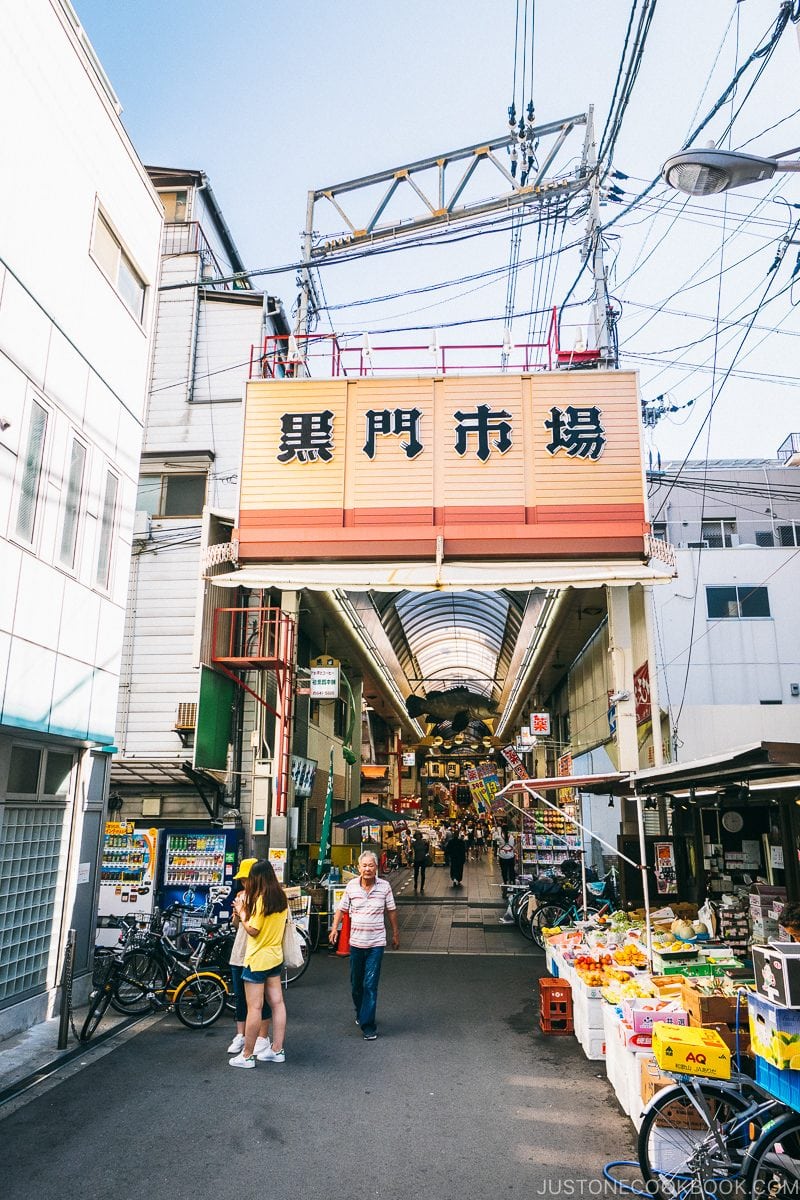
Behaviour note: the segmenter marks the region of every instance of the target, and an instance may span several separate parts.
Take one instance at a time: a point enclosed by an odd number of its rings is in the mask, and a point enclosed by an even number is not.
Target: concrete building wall
[[[0,1037],[48,1016],[54,1004],[64,931],[73,922],[77,932],[77,993],[84,982],[94,940],[93,903],[98,839],[107,790],[107,759],[101,750],[113,741],[122,634],[162,217],[159,202],[119,120],[119,107],[70,5],[60,0],[35,0],[4,9],[0,57],[0,102],[5,113],[3,150],[6,184],[0,195],[0,576],[0,869],[6,898],[0,910]]]

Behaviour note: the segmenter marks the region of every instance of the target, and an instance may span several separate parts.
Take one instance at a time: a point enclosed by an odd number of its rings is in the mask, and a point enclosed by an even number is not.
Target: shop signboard
[[[448,558],[596,560],[599,555],[638,559],[644,555],[646,524],[639,392],[635,371],[592,371],[472,376],[251,380],[247,385],[238,534],[239,561],[372,561],[389,558],[429,562],[441,540]]]
[[[340,688],[340,667],[337,665],[311,666],[310,671],[310,696],[312,700],[323,700],[338,699]]]
[[[288,854],[288,849],[281,847],[276,847],[268,849],[267,858],[273,867],[276,876],[279,882],[283,883],[285,879],[287,866]]]
[[[550,714],[546,712],[542,713],[530,713],[530,728],[532,736],[536,737],[541,736],[550,736],[551,729],[550,724]]]
[[[646,660],[634,673],[634,689],[636,722],[637,726],[651,719],[651,705],[650,690],[649,667]]]
[[[560,777],[570,777],[573,773],[573,762],[572,755],[568,753],[560,756],[557,761],[557,775]],[[575,798],[575,793],[573,788],[564,788],[558,790],[559,803],[563,804],[573,802]]]
[[[677,887],[674,848],[672,842],[654,842],[654,870],[657,890],[659,894],[674,893]]]

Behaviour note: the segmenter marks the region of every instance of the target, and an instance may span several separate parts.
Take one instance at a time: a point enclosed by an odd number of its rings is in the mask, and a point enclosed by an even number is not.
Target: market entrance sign
[[[239,561],[344,559],[519,558],[643,557],[646,525],[637,379],[634,373],[594,371],[471,377],[251,381],[247,389],[239,530]]]

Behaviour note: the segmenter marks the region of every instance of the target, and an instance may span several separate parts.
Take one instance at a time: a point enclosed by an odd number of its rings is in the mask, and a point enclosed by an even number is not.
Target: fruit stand
[[[639,1128],[643,1108],[656,1091],[670,1082],[659,1070],[653,1052],[653,1028],[660,1024],[717,1034],[730,1052],[735,1051],[738,1016],[740,1052],[747,1054],[750,1042],[747,1026],[747,1006],[738,993],[748,979],[747,970],[728,948],[688,926],[694,940],[685,941],[671,930],[687,933],[687,917],[675,918],[672,909],[655,913],[650,935],[656,969],[648,969],[644,914],[616,913],[605,925],[584,923],[581,928],[551,932],[545,941],[548,970],[571,987],[574,1034],[589,1060],[604,1061],[607,1075],[621,1108]],[[795,1065],[800,1066],[800,1017],[796,1019],[797,1040]]]

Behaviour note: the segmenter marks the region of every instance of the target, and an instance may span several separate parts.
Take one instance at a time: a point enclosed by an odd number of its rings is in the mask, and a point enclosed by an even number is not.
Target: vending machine
[[[101,944],[111,944],[118,939],[118,930],[109,931],[101,936],[104,918],[135,914],[144,918],[151,914],[155,903],[156,883],[156,870],[159,833],[157,829],[136,829],[132,822],[118,822],[108,821],[105,826],[102,854],[98,908],[99,926],[98,936]]]
[[[176,828],[162,831],[158,888],[159,903],[162,909],[174,903],[179,903],[203,910],[210,903],[215,914],[224,917],[230,913],[234,874],[239,855],[241,831],[237,829],[210,830]]]

